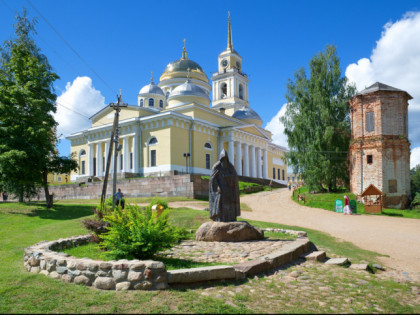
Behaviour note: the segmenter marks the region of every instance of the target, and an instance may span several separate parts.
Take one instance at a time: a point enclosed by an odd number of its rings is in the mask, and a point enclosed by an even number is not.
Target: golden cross
[[[120,95],[121,97],[121,90],[122,92],[121,88],[119,89]]]
[[[186,40],[185,37],[183,41],[184,43],[184,51],[186,47]]]
[[[153,71],[151,71],[151,82],[153,82]]]

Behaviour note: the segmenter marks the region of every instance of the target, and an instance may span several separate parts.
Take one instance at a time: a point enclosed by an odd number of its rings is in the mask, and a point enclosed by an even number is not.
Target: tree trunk
[[[46,201],[47,210],[53,207],[53,199],[52,195],[49,194],[49,191],[47,177],[48,174],[44,169],[43,174],[43,184]]]
[[[19,197],[18,195],[18,200],[19,202],[23,202],[24,200],[24,190],[22,185],[20,188]]]

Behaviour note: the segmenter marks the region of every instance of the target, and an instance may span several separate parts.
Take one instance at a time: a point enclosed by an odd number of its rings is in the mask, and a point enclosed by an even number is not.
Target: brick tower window
[[[368,164],[372,164],[373,162],[373,156],[371,155],[367,155],[367,162]]]
[[[375,127],[374,129],[374,112],[372,111],[366,113],[366,131],[369,132],[374,131]]]
[[[389,193],[396,193],[397,191],[397,180],[390,180],[388,181],[389,187]]]

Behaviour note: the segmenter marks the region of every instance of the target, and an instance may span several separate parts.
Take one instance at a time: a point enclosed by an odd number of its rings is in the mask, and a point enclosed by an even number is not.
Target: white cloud
[[[416,165],[420,164],[420,147],[418,147],[411,150],[410,165],[410,169],[415,167]]]
[[[91,121],[87,118],[94,114],[105,106],[105,98],[101,93],[93,87],[91,78],[87,77],[78,77],[72,82],[74,83],[67,82],[65,91],[57,98],[57,111],[55,115],[55,118],[58,123],[58,135],[67,136],[72,133],[91,127]]]
[[[272,132],[272,142],[276,144],[288,148],[287,140],[287,136],[284,133],[284,126],[279,120],[279,118],[283,116],[286,112],[286,104],[284,104],[280,110],[278,112],[264,128]]]
[[[350,64],[346,70],[346,75],[349,80],[355,83],[359,91],[376,82],[380,82],[406,91],[414,98],[409,103],[409,140],[414,148],[412,152],[419,152],[420,142],[420,113],[420,90],[419,86],[420,78],[420,40],[418,40],[420,32],[420,12],[409,12],[403,16],[400,20],[393,23],[387,23],[384,27],[382,34],[369,58],[362,58],[356,63]]]

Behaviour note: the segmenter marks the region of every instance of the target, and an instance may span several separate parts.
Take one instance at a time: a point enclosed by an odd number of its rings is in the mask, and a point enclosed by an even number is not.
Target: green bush
[[[414,197],[411,203],[412,208],[415,209],[420,209],[420,192],[417,192]]]
[[[109,222],[108,232],[100,236],[104,239],[100,245],[101,248],[106,250],[105,255],[112,257],[114,259],[149,259],[159,251],[170,248],[180,240],[187,237],[187,231],[170,225],[168,222],[168,216],[165,212],[157,218],[156,213],[151,210],[152,204],[143,209],[135,205],[127,205],[123,211],[118,206],[110,215],[104,216],[104,221]]]

